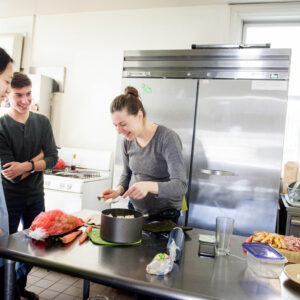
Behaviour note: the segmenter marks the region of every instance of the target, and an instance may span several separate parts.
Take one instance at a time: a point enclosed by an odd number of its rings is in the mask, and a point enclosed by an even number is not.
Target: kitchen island
[[[300,298],[300,286],[288,279],[283,272],[280,279],[269,279],[261,278],[254,274],[248,269],[241,245],[245,238],[240,236],[233,236],[230,256],[212,258],[198,257],[198,241],[199,233],[212,233],[199,229],[187,232],[183,255],[180,263],[174,265],[172,272],[163,277],[159,277],[147,274],[145,270],[147,265],[158,252],[164,252],[168,240],[165,235],[143,232],[142,244],[128,247],[124,246],[111,247],[94,245],[89,241],[80,246],[77,240],[71,244],[66,245],[37,242],[30,239],[22,231],[7,237],[0,237],[0,255],[8,259],[7,268],[14,266],[11,260],[24,262],[47,269],[71,275],[112,287],[126,289],[142,295],[149,295],[169,299],[273,299],[286,299],[291,300]],[[6,295],[9,300],[10,295]]]

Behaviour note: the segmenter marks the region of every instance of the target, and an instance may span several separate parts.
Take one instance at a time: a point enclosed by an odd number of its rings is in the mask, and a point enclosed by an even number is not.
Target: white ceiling
[[[29,15],[58,14],[69,13],[111,10],[136,9],[172,7],[194,6],[201,5],[221,4],[234,3],[234,4],[241,3],[255,3],[278,2],[297,2],[300,0],[279,0],[275,1],[267,0],[0,0],[0,17],[24,16]]]

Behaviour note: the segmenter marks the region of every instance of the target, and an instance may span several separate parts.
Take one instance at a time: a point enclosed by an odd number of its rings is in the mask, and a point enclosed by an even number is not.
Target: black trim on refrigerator
[[[200,82],[198,78],[197,83],[196,94],[195,109],[194,114],[193,129],[192,140],[191,155],[189,172],[188,181],[188,189],[186,197],[187,205],[188,209],[185,216],[185,225],[186,227],[188,223],[189,207],[189,202],[191,190],[192,169],[193,165],[194,150],[195,138],[196,132],[195,134],[196,129],[197,111],[198,103],[199,85]]]

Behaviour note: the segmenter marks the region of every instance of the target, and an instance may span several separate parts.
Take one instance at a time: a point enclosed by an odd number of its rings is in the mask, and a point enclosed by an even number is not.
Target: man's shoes
[[[21,299],[24,298],[22,299],[31,300],[38,300],[39,298],[40,297],[36,294],[25,289],[24,289],[21,294]]]

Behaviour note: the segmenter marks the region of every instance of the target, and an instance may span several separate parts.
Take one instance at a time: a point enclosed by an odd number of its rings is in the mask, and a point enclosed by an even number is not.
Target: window
[[[300,67],[299,69],[300,61],[300,22],[289,23],[285,22],[271,23],[263,23],[245,22],[243,28],[243,43],[250,44],[261,44],[270,43],[272,48],[291,48],[292,52],[289,85],[289,95],[287,112],[285,136],[285,140],[283,160],[284,163],[290,160],[295,161],[299,161],[300,155],[299,147],[300,133]]]

